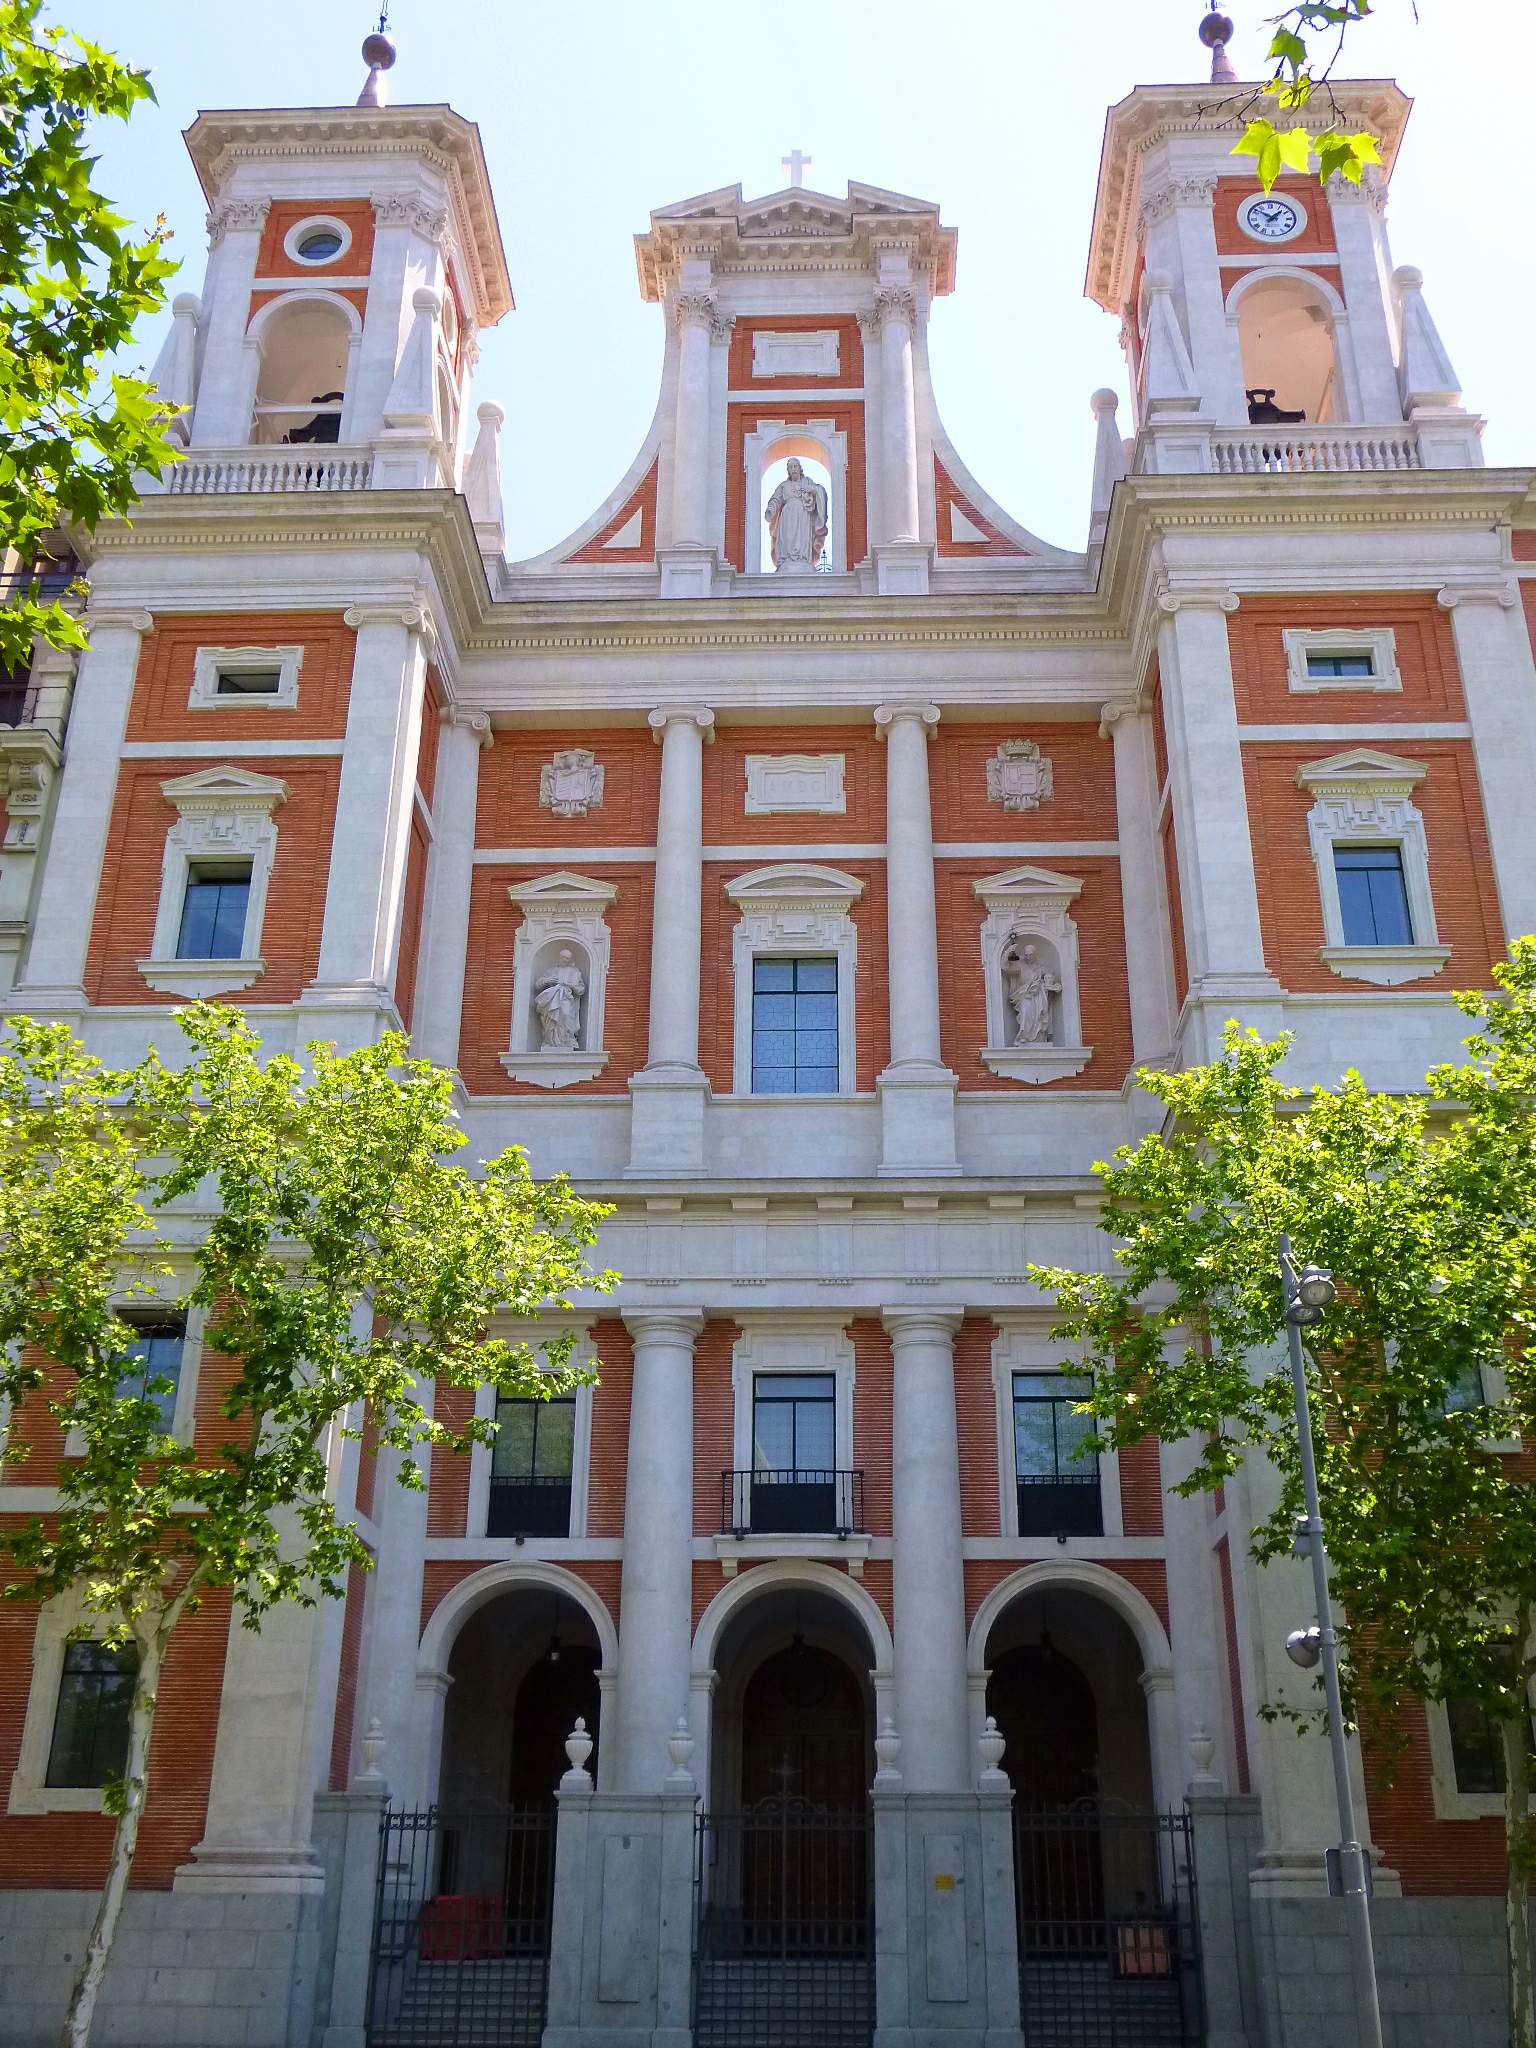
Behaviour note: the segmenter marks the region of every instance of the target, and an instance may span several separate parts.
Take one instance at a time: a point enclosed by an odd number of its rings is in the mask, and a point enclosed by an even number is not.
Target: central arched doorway
[[[845,1661],[830,1649],[811,1645],[798,1631],[788,1646],[771,1654],[752,1674],[745,1687],[741,1707],[741,1804],[749,1809],[768,1799],[799,1799],[821,1808],[855,1812],[862,1808],[868,1781],[866,1707],[857,1676]]]

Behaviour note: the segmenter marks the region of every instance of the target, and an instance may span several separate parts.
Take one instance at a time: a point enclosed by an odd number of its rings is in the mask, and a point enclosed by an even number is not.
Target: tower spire
[[[1202,20],[1198,31],[1201,42],[1211,51],[1211,84],[1237,83],[1237,75],[1227,54],[1227,46],[1234,32],[1234,24],[1230,17],[1219,11],[1216,0],[1211,0],[1210,9]]]
[[[385,6],[380,13],[377,29],[365,37],[361,50],[363,60],[370,68],[356,104],[361,107],[383,108],[388,101],[387,73],[395,64],[397,53],[395,42],[388,32],[388,10]]]

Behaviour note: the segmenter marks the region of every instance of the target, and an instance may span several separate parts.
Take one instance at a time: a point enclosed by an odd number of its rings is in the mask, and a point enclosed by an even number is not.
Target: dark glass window
[[[1076,1457],[1076,1449],[1095,1432],[1093,1418],[1075,1412],[1092,1388],[1088,1377],[1056,1373],[1016,1374],[1013,1381],[1014,1448],[1020,1534],[1102,1534],[1102,1511],[1097,1453]]]
[[[185,1334],[182,1322],[169,1320],[162,1322],[137,1322],[137,1336],[125,1353],[129,1362],[118,1378],[118,1396],[152,1400],[159,1412],[161,1429],[169,1434],[173,1423],[182,1368]]]
[[[252,872],[249,866],[194,867],[188,877],[177,948],[177,959],[241,959]]]
[[[763,958],[754,958],[752,1005],[752,1093],[835,1093],[839,1087],[837,964],[835,958]]]
[[[1504,1788],[1504,1765],[1500,1725],[1479,1700],[1459,1696],[1446,1701],[1446,1707],[1457,1791],[1467,1794],[1502,1795]]]
[[[1400,849],[1396,846],[1334,847],[1334,858],[1345,945],[1403,945],[1412,943],[1412,931]]]
[[[1487,1404],[1482,1368],[1475,1363],[1464,1363],[1448,1381],[1443,1408],[1447,1414],[1482,1408]]]
[[[126,1763],[130,1715],[138,1661],[133,1648],[111,1649],[98,1642],[73,1642],[66,1649],[45,1783],[50,1787],[100,1787],[121,1776]]]
[[[242,695],[269,696],[278,694],[281,687],[281,670],[274,669],[222,669],[217,672],[216,693],[221,696],[238,696]]]
[[[493,1444],[488,1535],[568,1535],[570,1523],[575,1424],[575,1395],[547,1399],[500,1397],[497,1406],[498,1433]]]
[[[757,1375],[753,1392],[753,1464],[757,1471],[831,1473],[836,1465],[835,1408],[835,1378],[829,1374]]]
[[[1322,679],[1371,679],[1376,673],[1374,658],[1370,653],[1309,653],[1306,657],[1307,676]]]
[[[318,227],[303,235],[299,242],[298,249],[301,258],[314,263],[328,261],[340,252],[343,238],[336,231],[329,228]]]

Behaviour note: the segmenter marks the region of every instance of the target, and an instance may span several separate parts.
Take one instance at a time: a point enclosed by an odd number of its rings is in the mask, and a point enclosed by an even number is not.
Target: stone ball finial
[[[1114,415],[1118,412],[1119,397],[1117,392],[1109,388],[1101,388],[1092,394],[1090,402],[1092,414],[1096,419]]]
[[[1202,19],[1198,33],[1202,44],[1212,52],[1211,83],[1234,81],[1236,76],[1227,53],[1227,45],[1235,32],[1232,18],[1220,11],[1212,0],[1211,8]]]
[[[174,317],[196,319],[200,317],[202,308],[200,300],[196,294],[187,292],[176,295],[173,301],[172,310]]]
[[[1393,273],[1393,284],[1399,292],[1417,291],[1423,288],[1424,280],[1423,271],[1416,266],[1405,264],[1397,267]]]
[[[481,425],[499,430],[505,423],[506,415],[505,410],[497,401],[485,400],[477,408],[477,419]]]
[[[385,30],[381,29],[370,33],[364,40],[360,50],[363,60],[371,69],[390,70],[397,60],[397,47],[392,37]]]
[[[1151,293],[1172,292],[1173,281],[1170,273],[1160,270],[1148,270],[1144,275],[1143,283],[1146,290]]]
[[[443,301],[443,294],[432,286],[420,286],[414,291],[412,303],[415,311],[428,314],[435,318],[441,312]]]

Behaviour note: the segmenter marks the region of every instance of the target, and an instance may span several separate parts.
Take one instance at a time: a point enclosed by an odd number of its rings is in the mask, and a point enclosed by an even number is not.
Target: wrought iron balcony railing
[[[721,1533],[738,1537],[766,1534],[828,1535],[840,1538],[864,1533],[864,1471],[844,1469],[751,1469],[722,1471]]]
[[[1102,1495],[1096,1462],[1081,1471],[1050,1475],[1017,1475],[1018,1531],[1021,1536],[1099,1535],[1103,1533]]]
[[[572,1487],[570,1477],[531,1476],[515,1479],[491,1479],[486,1534],[493,1537],[547,1536],[563,1537],[569,1535]]]

